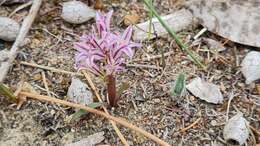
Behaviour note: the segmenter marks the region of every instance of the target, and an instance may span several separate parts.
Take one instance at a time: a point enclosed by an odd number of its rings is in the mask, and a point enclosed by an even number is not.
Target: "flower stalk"
[[[116,78],[112,75],[107,75],[107,87],[108,99],[109,103],[112,107],[116,107],[117,105],[118,97],[116,91]]]

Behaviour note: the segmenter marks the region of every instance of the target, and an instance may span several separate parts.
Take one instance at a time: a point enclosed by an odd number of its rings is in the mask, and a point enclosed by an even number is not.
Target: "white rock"
[[[241,68],[243,74],[246,79],[246,84],[249,84],[256,80],[260,79],[260,52],[254,51],[250,51],[252,52],[249,52],[243,60],[241,64],[242,68],[242,70]]]
[[[71,1],[63,3],[62,13],[61,17],[66,21],[73,24],[80,24],[85,22],[89,20],[94,17],[95,17],[95,11],[87,6],[87,5],[82,2],[78,1]]]
[[[17,22],[7,17],[0,17],[0,39],[7,41],[14,41],[16,38],[19,32],[20,26]]]
[[[80,140],[74,143],[71,143],[64,146],[94,146],[101,142],[105,139],[103,130],[102,132],[99,132],[89,136],[86,138]]]
[[[187,9],[183,9],[181,10],[168,15],[160,17],[170,26],[170,28],[176,32],[180,31],[192,25],[194,21],[193,20],[193,16],[190,11],[186,10]],[[141,41],[147,39],[148,39],[149,25],[150,21],[148,19],[148,21],[141,23],[137,24],[137,27],[134,27],[134,30],[133,39],[137,41]],[[162,36],[168,34],[168,33],[160,23],[157,18],[153,18],[152,21],[152,25],[151,38],[155,38],[157,36],[152,34],[154,33],[155,31],[157,35],[158,36]]]
[[[219,104],[217,103],[222,103],[223,99],[223,96],[218,86],[214,84],[210,83],[207,82],[198,77],[199,78],[195,78],[191,83],[186,86],[189,91],[194,95],[197,97],[210,103]]]
[[[202,25],[215,34],[216,34],[231,41],[251,46],[260,47],[260,17],[259,8],[260,10],[259,0],[254,1],[248,0],[242,0],[238,1],[230,0],[186,0],[184,5],[191,10],[195,18],[197,18]]]
[[[227,143],[227,144],[234,145],[243,145],[246,141],[249,136],[248,122],[244,119],[243,114],[239,112],[239,113],[235,115],[235,116],[230,119],[229,119],[224,128],[223,134],[224,136],[224,138]]]
[[[87,85],[82,82],[77,78],[72,78],[72,82],[68,90],[67,95],[69,100],[74,102],[77,103],[85,105],[87,105],[91,103],[93,103],[93,97],[91,92],[87,89]]]

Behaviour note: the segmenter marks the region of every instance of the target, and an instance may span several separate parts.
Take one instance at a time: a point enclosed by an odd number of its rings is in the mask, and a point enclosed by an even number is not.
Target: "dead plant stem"
[[[170,145],[157,137],[146,131],[134,125],[129,123],[125,120],[120,118],[114,117],[106,113],[89,107],[82,105],[70,102],[55,98],[47,96],[35,94],[27,92],[20,92],[20,95],[23,95],[29,98],[38,100],[46,102],[54,103],[75,108],[86,110],[88,112],[93,113],[100,116],[104,117],[115,122],[124,126],[140,133],[149,138],[158,144],[162,145],[163,146],[170,146]]]

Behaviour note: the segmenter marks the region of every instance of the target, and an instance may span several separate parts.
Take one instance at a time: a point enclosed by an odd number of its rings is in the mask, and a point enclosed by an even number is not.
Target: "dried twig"
[[[47,82],[46,78],[45,73],[43,70],[41,73],[43,82],[44,84],[45,90],[46,88],[47,95],[51,97],[51,96]]]
[[[201,119],[202,118],[198,118],[198,119],[188,126],[180,130],[180,132],[184,132],[195,126]]]
[[[10,13],[8,17],[10,17],[16,13],[17,12],[31,5],[32,5],[32,1],[30,1],[28,2],[23,4],[18,7],[11,13]]]
[[[114,117],[103,112],[86,106],[70,102],[55,98],[47,96],[40,95],[27,92],[20,92],[20,95],[25,95],[26,97],[42,101],[47,102],[59,104],[66,106],[72,107],[74,108],[86,110],[87,112],[95,114],[106,118],[124,126],[140,133],[149,138],[158,144],[162,145],[163,146],[170,146],[170,145],[157,137],[146,131],[134,125],[129,123],[125,120],[121,118]]]
[[[3,0],[0,2],[0,6],[7,1],[8,0]]]
[[[24,39],[28,32],[34,20],[41,5],[42,1],[43,0],[34,0],[32,6],[28,15],[24,20],[21,27],[18,35],[13,45],[10,50],[10,51],[8,55],[8,60],[4,62],[1,63],[0,68],[1,71],[0,76],[0,82],[4,82],[3,81],[9,69],[12,64],[12,63],[15,59],[20,46],[24,40]]]
[[[228,105],[227,106],[226,117],[226,121],[230,120],[229,119],[229,111],[231,102],[234,97],[234,95],[233,91],[232,91],[229,96]]]
[[[134,61],[149,61],[153,59],[157,59],[162,57],[162,54],[158,55],[156,55],[149,57],[146,58],[133,60]],[[166,57],[171,55],[175,53],[174,51],[170,51],[165,53],[164,52],[163,56]]]
[[[82,71],[89,84],[95,95],[101,103],[103,102],[102,99],[98,93],[98,92],[95,86],[87,72],[83,70],[84,71]],[[129,146],[129,145],[124,137],[117,126],[116,125],[114,121],[110,120],[110,122],[112,125],[112,126],[122,142],[125,146]],[[109,113],[105,106],[102,106],[103,109],[105,113],[109,115]]]
[[[197,33],[193,38],[194,40],[198,39],[201,35],[207,31],[207,27],[206,29],[205,27]]]
[[[254,126],[249,125],[250,129],[256,134],[256,136],[260,137],[260,131],[259,131],[253,127]]]
[[[83,76],[83,74],[72,72],[59,69],[57,69],[55,68],[42,65],[37,65],[39,64],[32,63],[21,61],[20,63],[24,65],[35,67],[43,69],[52,71],[53,72],[61,73],[65,74],[74,75]]]

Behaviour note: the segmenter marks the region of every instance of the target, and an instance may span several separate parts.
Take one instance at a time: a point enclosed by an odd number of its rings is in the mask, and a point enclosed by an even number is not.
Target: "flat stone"
[[[91,103],[93,103],[93,97],[91,92],[87,89],[87,85],[79,80],[78,78],[72,78],[72,81],[67,93],[68,99],[69,100],[73,102],[85,105],[87,105]]]
[[[186,86],[189,91],[195,96],[198,97],[203,100],[207,101],[207,102],[216,104],[224,102],[223,101],[223,96],[218,86],[214,84],[210,83],[207,82],[198,77],[199,78],[196,78],[190,83]]]
[[[193,16],[191,12],[185,9],[183,9],[170,14],[165,16],[161,16],[161,17],[170,27],[170,28],[176,32],[178,32],[189,27],[189,26],[193,25]],[[140,41],[148,39],[149,26],[150,22],[149,19],[148,21],[141,23],[137,24],[137,27],[134,27],[134,31],[133,38],[135,41]],[[157,36],[162,36],[168,34],[168,33],[161,24],[158,20],[157,18],[153,18],[152,21],[151,38],[155,38],[157,34]],[[156,33],[156,35],[153,34]]]
[[[95,11],[82,2],[78,1],[68,1],[70,2],[65,2],[63,3],[62,14],[61,16],[66,22],[74,24],[80,24],[85,22],[89,20],[94,17],[95,17]]]
[[[14,41],[16,38],[18,34],[20,29],[20,25],[14,20],[7,17],[0,17],[0,39],[1,39],[5,41]]]

